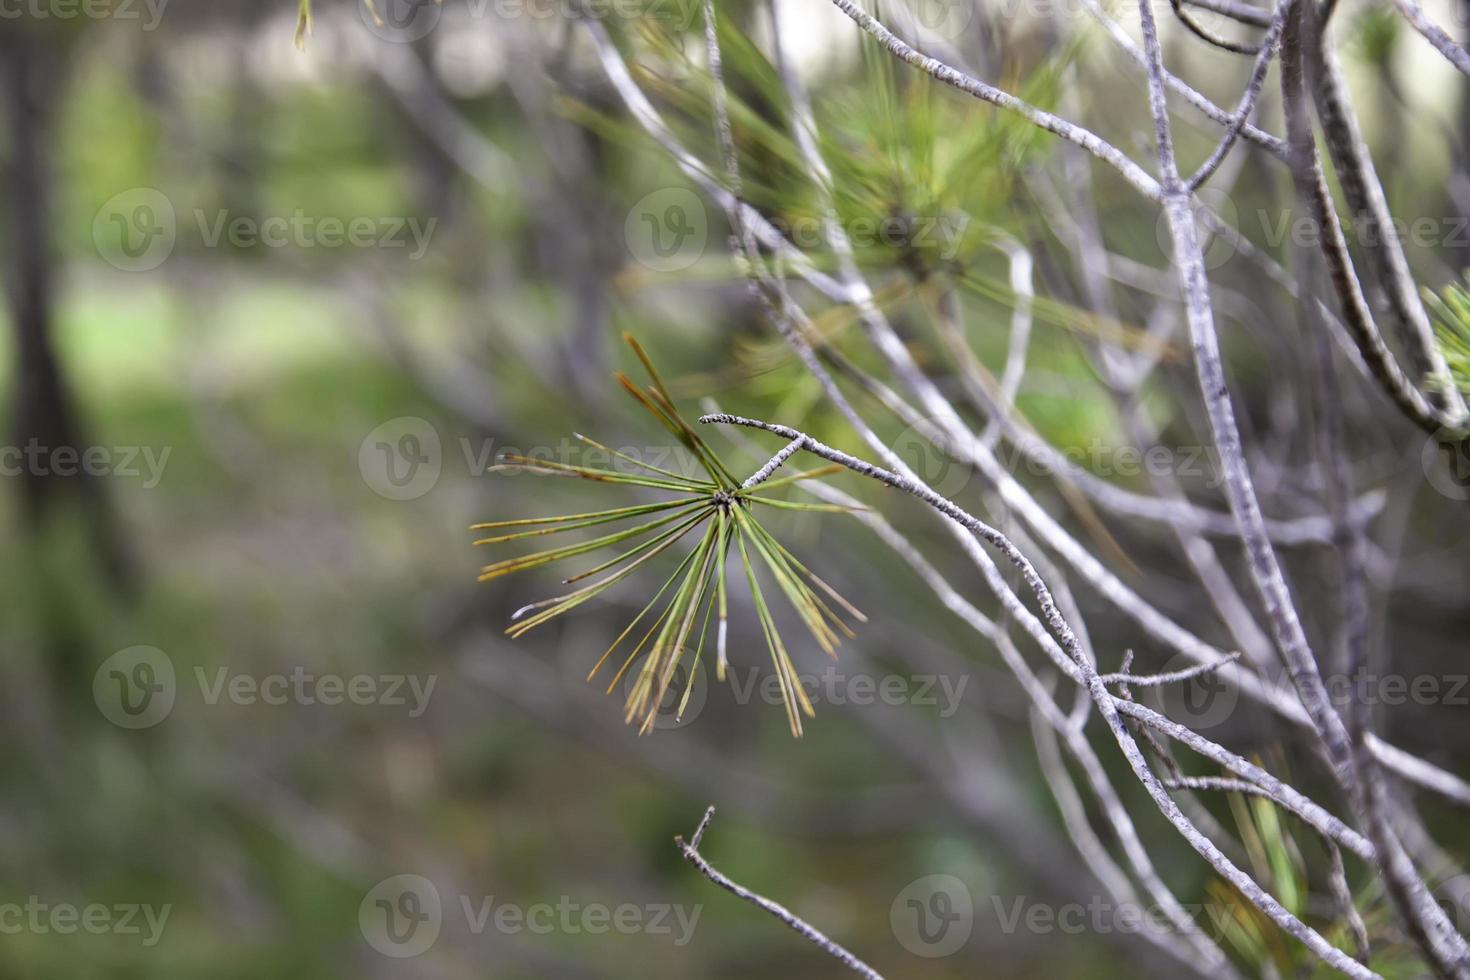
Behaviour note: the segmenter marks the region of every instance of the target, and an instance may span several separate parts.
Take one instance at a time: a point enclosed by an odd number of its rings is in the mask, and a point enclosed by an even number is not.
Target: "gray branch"
[[[883,980],[882,976],[861,960],[779,903],[764,897],[742,886],[714,868],[700,853],[699,846],[716,810],[712,805],[707,810],[690,841],[686,842],[681,836],[675,838],[676,844],[686,860],[717,886],[765,911],[853,971],[870,980]]]

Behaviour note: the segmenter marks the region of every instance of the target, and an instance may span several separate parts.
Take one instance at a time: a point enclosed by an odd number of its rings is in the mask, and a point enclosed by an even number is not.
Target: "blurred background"
[[[1099,893],[1064,833],[1014,680],[868,531],[846,516],[778,513],[769,526],[872,619],[832,665],[782,608],[797,667],[815,678],[817,716],[799,741],[760,684],[770,679],[747,594],[736,588],[731,657],[746,694],[699,676],[691,710],[640,739],[587,671],[653,590],[632,584],[514,643],[502,635],[514,609],[559,591],[559,565],[479,585],[470,523],[588,511],[638,502],[621,488],[490,470],[506,450],[576,463],[576,431],[660,465],[678,454],[610,376],[636,367],[618,333],[635,332],[692,418],[706,404],[799,425],[847,449],[859,447],[771,333],[729,257],[723,220],[628,121],[567,9],[544,3],[318,4],[298,47],[298,9],[278,3],[24,0],[2,8],[4,424],[0,859],[0,977],[842,977],[841,967],[687,867],[672,843],[718,805],[705,854],[746,885],[784,902],[895,978],[1122,976],[1168,969],[1106,908],[1071,917]],[[998,374],[1014,300],[996,231],[1037,247],[1039,289],[1060,311],[1038,326],[1021,407],[1032,426],[1086,466],[1127,439],[1087,359],[1066,270],[1046,265],[1047,228],[1027,176],[1053,149],[1031,132],[893,70],[825,2],[783,3],[779,14],[822,123],[844,141],[845,215],[873,222],[863,263],[884,270],[962,264],[980,286],[963,296],[969,342]],[[1449,283],[1470,254],[1448,222],[1468,204],[1466,90],[1374,10],[1354,5],[1342,18],[1368,132],[1399,213],[1447,216],[1436,239],[1412,251],[1426,282]],[[1467,609],[1464,506],[1429,484],[1421,447],[1367,403],[1348,405],[1365,489],[1391,490],[1379,608],[1401,654],[1444,678],[1463,662]],[[910,9],[920,25],[1035,101],[1080,112],[1131,149],[1147,146],[1141,89],[1069,5],[997,3]],[[639,79],[714,160],[697,73],[661,70],[701,56],[697,5],[672,1],[606,22],[628,51],[654,51],[660,68]],[[1205,636],[1221,632],[1177,577],[1163,537],[1109,524],[1136,588]],[[1453,771],[1467,749],[1463,703],[1448,699],[1387,714],[1394,738]],[[1272,388],[1269,351],[1233,360],[1253,435],[1269,456],[1292,445],[1291,394]],[[1164,264],[1153,213],[1100,176],[1098,211],[1116,249]],[[1264,249],[1282,205],[1280,178],[1247,151],[1228,200]],[[970,582],[939,527],[896,497],[842,475],[833,481],[913,535],[938,564]],[[818,212],[774,152],[751,180],[753,199],[799,236]],[[1154,814],[1140,815],[1165,874],[1192,901],[1231,903]],[[745,106],[768,97],[753,63],[769,27],[764,5],[720,7],[752,51],[731,47],[732,85]],[[1226,339],[1231,348],[1288,331],[1292,315],[1227,254],[1222,276],[1260,317]],[[979,481],[893,426],[899,449],[943,492],[984,502]],[[1187,63],[1194,83],[1232,105],[1245,69],[1213,52]],[[1078,594],[1111,661],[1148,643],[1088,594]],[[1218,723],[1268,759],[1279,722],[1233,703]],[[885,241],[881,222],[904,211],[937,217],[929,244]],[[736,472],[751,472],[777,447],[710,433]],[[958,943],[915,934],[913,907],[963,924]],[[1073,525],[1063,494],[1019,463],[1021,477]],[[1207,459],[1190,488],[1218,503]],[[938,349],[915,329],[915,350],[938,367]],[[1289,512],[1300,488],[1269,488]],[[1430,814],[1453,848],[1453,816]],[[1099,474],[1142,489],[1142,474]]]

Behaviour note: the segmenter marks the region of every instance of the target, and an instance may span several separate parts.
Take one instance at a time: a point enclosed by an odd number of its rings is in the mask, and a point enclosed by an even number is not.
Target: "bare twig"
[[[1101,713],[1137,777],[1161,811],[1197,853],[1248,900],[1328,964],[1355,978],[1374,978],[1378,975],[1351,960],[1313,929],[1302,922],[1235,865],[1185,817],[1144,760],[1139,749],[1120,719],[1119,707],[1103,685],[1100,676],[1079,649],[1074,631],[1062,616],[1051,593],[1032,563],[1005,535],[922,484],[842,452],[790,427],[726,414],[701,416],[702,423],[734,424],[765,430],[791,440],[802,439],[804,450],[847,467],[857,473],[909,493],[996,548],[1019,572],[1041,607],[1044,621],[1081,672]]]
[[[1428,17],[1420,6],[1412,0],[1394,0],[1396,6],[1413,27],[1432,44],[1439,53],[1464,75],[1470,78],[1470,53],[1453,39]]]
[[[716,809],[711,805],[688,843],[681,836],[675,838],[676,845],[687,861],[717,886],[765,911],[853,971],[870,980],[884,980],[879,973],[784,906],[747,889],[715,869],[700,853],[699,847]]]
[[[1102,675],[1102,680],[1108,684],[1123,684],[1139,686],[1158,686],[1190,680],[1206,674],[1212,673],[1240,658],[1239,652],[1233,652],[1226,657],[1211,663],[1195,665],[1181,670],[1163,673],[1139,675],[1122,672]]]
[[[1281,0],[1272,16],[1270,26],[1259,47],[1250,78],[1223,137],[1216,149],[1186,183],[1187,190],[1193,192],[1209,180],[1236,142],[1263,89],[1267,70],[1274,57],[1283,30],[1296,0]],[[1173,0],[1175,13],[1183,16],[1177,0]]]

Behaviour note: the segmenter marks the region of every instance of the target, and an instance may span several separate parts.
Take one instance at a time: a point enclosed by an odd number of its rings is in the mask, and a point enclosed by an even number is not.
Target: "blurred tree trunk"
[[[50,114],[64,79],[65,39],[43,29],[33,30],[11,26],[0,37],[0,70],[3,74],[10,160],[5,190],[11,222],[7,287],[15,350],[15,368],[11,426],[13,443],[23,454],[18,478],[25,520],[30,530],[38,533],[67,491],[75,491],[83,509],[92,543],[108,583],[119,593],[129,594],[134,579],[102,484],[76,466],[74,476],[58,476],[48,461],[59,448],[68,447],[79,455],[87,448],[81,436],[75,405],[57,357],[54,340],[55,257],[49,228],[54,167],[48,161]],[[31,465],[31,446],[35,456],[46,465]]]

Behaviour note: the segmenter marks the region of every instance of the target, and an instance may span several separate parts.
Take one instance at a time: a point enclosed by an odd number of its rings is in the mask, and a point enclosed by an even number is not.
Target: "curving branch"
[[[1395,5],[1414,28],[1434,46],[1436,50],[1460,72],[1470,79],[1470,53],[1430,19],[1420,6],[1412,0],[1394,0]]]
[[[1218,146],[1186,183],[1186,189],[1192,193],[1209,180],[1236,142],[1247,120],[1254,110],[1264,86],[1267,70],[1276,53],[1282,32],[1297,0],[1280,0],[1274,12],[1266,35],[1258,47],[1252,71],[1242,97]],[[1172,0],[1176,15],[1182,15],[1178,0]]]
[[[1442,426],[1461,439],[1470,433],[1470,411],[1451,375],[1419,295],[1380,182],[1353,109],[1337,57],[1327,44],[1325,23],[1307,19],[1301,42],[1306,54],[1310,88],[1327,146],[1371,273],[1387,299],[1388,320],[1409,360],[1410,366],[1440,418]]]
[[[1123,152],[1091,131],[1033,106],[1010,93],[975,78],[913,48],[876,19],[861,9],[851,0],[833,0],[834,4],[861,28],[881,43],[891,54],[942,82],[981,100],[1021,116],[1040,128],[1080,147],[1114,168],[1145,197],[1157,201],[1160,191],[1158,182]]]
[[[1113,892],[1127,894],[1129,870],[1156,896],[1171,896],[1153,872],[1127,815],[1080,730],[1091,708],[1099,712],[1151,800],[1198,854],[1263,912],[1333,967],[1353,976],[1374,975],[1294,917],[1230,861],[1217,844],[1219,825],[1186,816],[1169,794],[1224,788],[1262,796],[1309,824],[1336,848],[1375,865],[1408,929],[1427,941],[1429,960],[1442,975],[1457,975],[1455,941],[1421,904],[1425,891],[1397,836],[1380,815],[1397,801],[1384,797],[1379,766],[1463,804],[1470,801],[1464,781],[1380,740],[1371,730],[1348,732],[1321,691],[1322,682],[1274,549],[1284,543],[1280,528],[1262,516],[1225,380],[1190,206],[1192,192],[1213,174],[1241,138],[1286,158],[1293,147],[1247,123],[1261,95],[1266,70],[1299,4],[1284,0],[1258,24],[1268,32],[1236,111],[1220,109],[1164,70],[1152,13],[1144,10],[1144,48],[1128,50],[1145,67],[1160,157],[1158,179],[1092,132],[1045,112],[916,50],[847,0],[833,2],[897,58],[968,94],[1015,113],[1112,167],[1147,198],[1163,204],[1185,293],[1185,310],[1211,429],[1225,465],[1229,514],[1208,512],[1162,487],[1157,498],[1126,492],[1137,517],[1162,514],[1188,547],[1203,512],[1222,535],[1240,540],[1294,688],[1286,691],[1161,613],[1071,536],[995,459],[993,441],[997,433],[1044,456],[1009,409],[1024,370],[1024,343],[1013,343],[1003,393],[992,398],[985,435],[975,433],[914,361],[863,279],[829,199],[831,176],[821,159],[809,104],[776,45],[777,59],[791,100],[793,130],[811,178],[823,194],[828,263],[797,250],[742,200],[709,1],[706,24],[723,179],[683,149],[636,86],[600,25],[587,25],[609,77],[638,122],[723,209],[731,221],[738,261],[781,335],[848,422],[887,466],[875,466],[850,456],[830,460],[918,495],[940,514],[999,601],[1008,625],[1018,625],[1060,672],[1079,686],[1071,717],[1056,704],[1047,682],[1032,672],[1004,629],[979,613],[910,545],[875,514],[860,514],[959,616],[990,640],[1031,699],[1035,725],[1047,726],[1080,767],[1128,859],[1126,867],[1099,848],[1064,801],[1071,783],[1053,764],[1049,776],[1077,846]],[[1106,684],[1165,683],[1213,672],[1321,740],[1363,833],[1237,754],[1150,709],[1107,691]],[[788,269],[829,299],[854,306],[869,341],[918,405],[858,371],[850,373],[881,406],[986,477],[994,513],[1012,512],[1023,525],[1004,533],[927,489],[848,403],[817,354],[849,369],[821,340],[785,280]],[[1033,537],[1095,591],[1169,649],[1184,651],[1198,665],[1179,672],[1098,675],[1080,616]],[[1172,88],[1224,128],[1224,134],[1195,178],[1183,180],[1174,161],[1165,93]],[[788,443],[750,478],[766,479],[796,452],[838,453],[794,429],[716,414],[705,421],[735,422],[783,435]],[[1383,375],[1396,365],[1373,326],[1365,304],[1345,309],[1366,363]],[[1206,214],[1207,227],[1226,236],[1294,297],[1297,281],[1233,230]],[[1180,772],[1147,729],[1219,765],[1222,775],[1194,776]],[[1337,519],[1360,529],[1368,514],[1334,508],[1309,543],[1330,548],[1341,540]],[[980,541],[1002,553],[1041,608],[1039,616],[1016,596],[1014,580],[998,569]],[[1360,952],[1364,945],[1339,874],[1332,881],[1338,905]],[[1154,774],[1133,736],[1144,737],[1164,765],[1166,779]],[[1117,379],[1147,378],[1157,358],[1122,370]],[[1405,401],[1429,399],[1400,371]],[[1214,945],[1187,934],[1205,959],[1219,954]],[[953,338],[963,346],[958,313],[951,308]],[[1298,294],[1307,305],[1319,302],[1305,287]],[[1352,266],[1344,262],[1342,272],[1356,287]],[[1236,618],[1254,615],[1240,603]]]
[[[1005,535],[921,483],[835,449],[799,431],[783,425],[726,414],[702,415],[701,423],[738,425],[764,430],[793,441],[800,440],[803,450],[914,496],[996,549],[1016,568],[1041,607],[1044,622],[1079,669],[1095,703],[1134,772],[1159,809],[1188,843],[1227,881],[1286,932],[1299,940],[1324,961],[1352,978],[1375,978],[1379,975],[1346,956],[1312,928],[1301,921],[1229,859],[1185,817],[1151,769],[1121,719],[1120,708],[1091,663],[1080,650],[1074,630],[1061,614],[1053,595],[1030,560]]]

